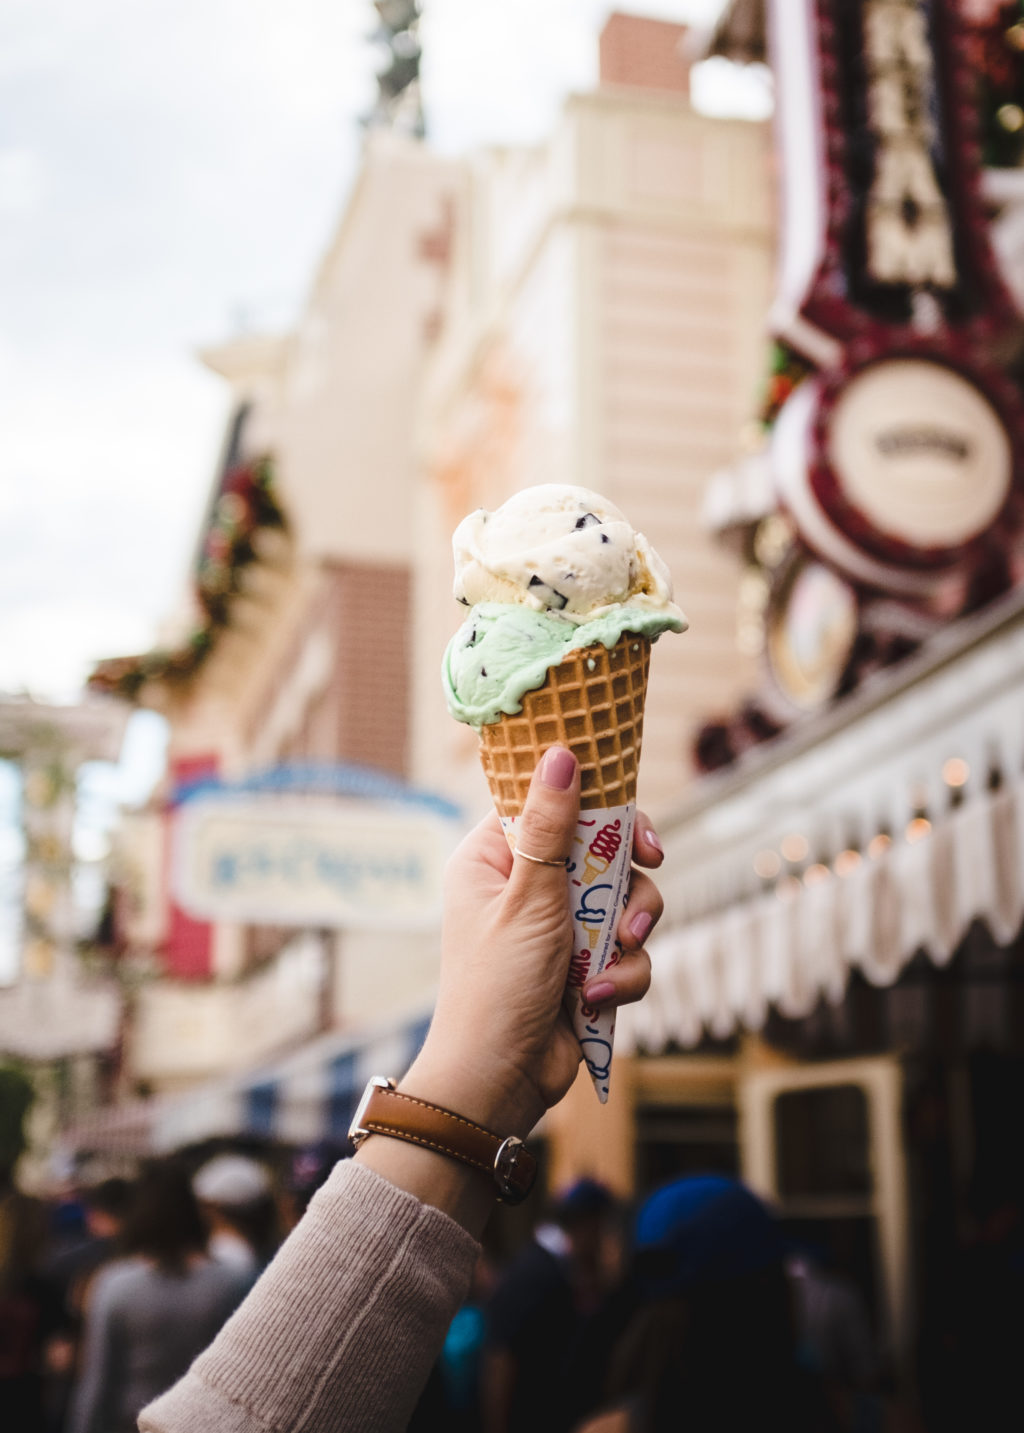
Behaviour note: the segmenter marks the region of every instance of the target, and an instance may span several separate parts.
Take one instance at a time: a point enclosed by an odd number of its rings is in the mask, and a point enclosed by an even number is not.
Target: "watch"
[[[537,1161],[521,1140],[514,1136],[504,1138],[461,1116],[397,1089],[395,1080],[376,1075],[367,1083],[349,1129],[349,1137],[357,1147],[370,1135],[379,1134],[404,1140],[427,1148],[477,1169],[492,1178],[499,1198],[503,1203],[518,1204],[530,1193],[536,1177]]]

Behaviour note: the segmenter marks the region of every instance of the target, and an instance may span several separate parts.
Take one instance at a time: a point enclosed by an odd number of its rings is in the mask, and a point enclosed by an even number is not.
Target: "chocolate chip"
[[[528,584],[531,589],[542,589],[547,596],[544,604],[550,609],[560,610],[565,608],[569,601],[568,597],[554,589],[538,576],[533,575]]]
[[[600,525],[600,519],[592,513],[588,512],[577,520],[575,524],[575,529],[579,530],[592,525]]]
[[[601,534],[600,537],[601,542],[606,544],[610,542],[610,538],[605,534]]]

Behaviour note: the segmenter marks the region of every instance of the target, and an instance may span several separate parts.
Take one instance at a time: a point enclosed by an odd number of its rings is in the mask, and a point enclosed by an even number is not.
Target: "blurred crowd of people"
[[[147,1161],[131,1178],[116,1176],[75,1183],[48,1201],[29,1196],[18,1188],[11,1169],[0,1169],[0,1425],[6,1433],[134,1433],[138,1410],[180,1377],[246,1295],[343,1151],[326,1144],[302,1151],[276,1172],[264,1161],[234,1152],[219,1153],[199,1163],[174,1157]]]
[[[827,1269],[816,1252],[788,1241],[767,1208],[740,1182],[716,1174],[670,1180],[633,1208],[596,1180],[584,1178],[560,1193],[521,1251],[502,1265],[482,1256],[470,1296],[452,1327],[410,1427],[413,1433],[450,1429],[458,1433],[665,1433],[669,1430],[745,1430],[768,1421],[793,1433],[871,1433],[884,1427],[881,1365],[866,1308],[854,1285]]]
[[[741,1182],[719,1175],[678,1177],[629,1205],[594,1179],[581,1179],[550,1201],[525,1244],[502,1258],[484,1248],[468,1298],[452,1324],[409,1428],[416,1433],[658,1433],[670,1429],[738,1429],[759,1425],[770,1407],[773,1422],[797,1433],[866,1433],[890,1428],[882,1364],[864,1301],[853,1284],[826,1269],[813,1250],[792,1245],[766,1207]],[[198,1163],[174,1158],[148,1162],[131,1178],[115,1177],[84,1184],[47,1203],[19,1192],[8,1170],[0,1188],[0,1418],[5,1433],[132,1433],[138,1409],[176,1381],[244,1297],[344,1151],[323,1144],[266,1161],[238,1153],[219,1153]]]

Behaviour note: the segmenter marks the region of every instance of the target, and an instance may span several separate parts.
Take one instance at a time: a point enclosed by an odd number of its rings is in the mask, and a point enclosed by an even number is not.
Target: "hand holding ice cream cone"
[[[562,1098],[577,1073],[581,1050],[563,998],[567,987],[596,1014],[642,998],[649,986],[650,964],[643,947],[649,931],[660,916],[663,902],[652,880],[640,869],[631,870],[628,907],[616,915],[616,940],[622,956],[599,977],[580,971],[568,890],[572,889],[566,861],[574,844],[579,814],[578,766],[567,750],[554,748],[536,773],[519,828],[523,847],[536,860],[515,857],[493,813],[465,838],[447,869],[440,991],[428,1041],[413,1070],[425,1096],[493,1129],[504,1119],[503,1131],[525,1136],[545,1109]],[[657,867],[663,857],[646,818],[639,815],[632,853],[638,866]],[[449,1088],[456,1062],[461,1082]],[[474,1072],[487,1070],[486,1082]]]
[[[483,767],[510,846],[522,850],[517,826],[532,776],[545,751],[557,742],[572,751],[580,766],[581,812],[569,868],[575,951],[566,996],[580,1048],[601,1101],[607,1100],[614,1029],[614,1011],[600,1011],[581,997],[582,989],[618,960],[617,926],[628,893],[638,769],[651,644],[665,631],[683,631],[686,619],[673,601],[668,571],[642,534],[635,532],[618,509],[588,489],[547,484],[518,493],[495,513],[472,513],[454,533],[455,597],[472,610],[445,652],[444,679],[450,712],[479,730]]]
[[[564,993],[573,973],[574,932],[567,894],[571,878],[567,865],[578,828],[580,789],[578,765],[567,749],[550,748],[535,773],[518,828],[523,844],[515,856],[494,812],[465,837],[446,870],[440,987],[431,1024],[418,1056],[397,1087],[403,1101],[426,1102],[450,1113],[446,1119],[478,1125],[480,1134],[505,1146],[528,1135],[544,1112],[562,1099],[577,1075],[582,1051],[565,1006]],[[354,1158],[418,1199],[445,1211],[479,1240],[494,1203],[496,1167],[420,1140],[363,1138]],[[637,868],[630,875],[628,909],[618,918],[617,941],[622,956],[597,979],[584,977],[582,995],[590,1010],[611,1009],[642,998],[650,985],[650,961],[643,944],[663,907],[653,880]],[[638,812],[632,855],[638,866],[658,867],[663,853],[645,817]]]

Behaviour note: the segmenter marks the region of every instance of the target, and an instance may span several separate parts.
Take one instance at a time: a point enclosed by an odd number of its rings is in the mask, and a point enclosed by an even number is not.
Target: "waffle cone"
[[[635,802],[651,644],[649,638],[627,631],[610,650],[600,644],[569,653],[561,663],[548,669],[545,684],[525,694],[521,713],[503,716],[480,729],[480,757],[497,813],[504,818],[521,815],[532,776],[544,752],[552,745],[564,745],[575,754],[581,769],[581,809],[610,808]]]

